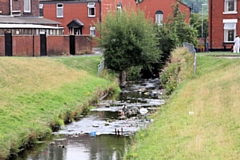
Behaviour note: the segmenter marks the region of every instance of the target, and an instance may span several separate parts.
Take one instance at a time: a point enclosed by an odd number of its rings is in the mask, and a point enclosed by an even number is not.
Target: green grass
[[[18,152],[21,146],[40,138],[44,137],[47,133],[51,133],[51,126],[63,124],[61,123],[67,119],[73,119],[80,115],[84,108],[88,106],[93,101],[103,94],[103,91],[117,87],[113,80],[114,79],[97,78],[97,66],[101,60],[101,56],[79,56],[77,57],[45,58],[32,58],[10,57],[0,57],[0,85],[1,91],[0,102],[0,159],[6,158],[9,154]]]
[[[169,159],[184,160],[195,159],[200,160],[233,160],[240,159],[240,123],[239,119],[240,113],[240,59],[233,59],[212,57],[205,54],[197,54],[197,74],[195,78],[187,79],[183,80],[168,100],[167,102],[153,117],[155,121],[147,130],[139,132],[136,137],[136,141],[129,152],[124,159],[149,160]],[[194,112],[192,116],[189,111]]]

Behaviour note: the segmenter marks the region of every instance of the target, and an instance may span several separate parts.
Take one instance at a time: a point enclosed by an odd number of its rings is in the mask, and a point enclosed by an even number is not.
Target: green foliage
[[[167,95],[171,95],[171,94],[176,88],[179,82],[183,79],[187,78],[192,77],[193,73],[193,66],[194,58],[193,56],[187,49],[183,48],[176,48],[171,54],[171,59],[170,63],[167,63],[165,67],[162,71],[160,75],[160,81],[161,85],[165,90],[165,94]]]
[[[172,51],[178,46],[182,46],[182,43],[185,42],[191,43],[195,45],[197,45],[197,31],[193,28],[188,25],[185,20],[186,20],[186,15],[180,11],[179,4],[178,2],[177,4],[172,6],[172,14],[169,18],[167,23],[162,27],[163,26],[156,26],[155,28],[157,35],[159,38],[159,47],[161,51],[162,49],[162,54],[161,61],[159,62],[164,62],[168,61],[171,51]]]
[[[176,40],[178,45],[181,46],[182,46],[182,43],[185,42],[191,43],[194,45],[198,44],[197,43],[197,31],[186,23],[186,15],[180,11],[180,7],[178,2],[177,4],[172,6],[172,14],[168,19],[168,20],[166,24],[167,29],[171,31],[175,34],[176,34]]]
[[[154,121],[147,129],[149,135],[135,141],[126,155],[124,159],[147,160],[154,160],[159,159],[170,160],[186,160],[190,159],[207,160],[207,159],[222,160],[226,159],[231,160],[239,159],[240,155],[239,151],[240,147],[239,131],[240,127],[239,114],[240,116],[240,97],[240,74],[238,74],[240,69],[239,60],[238,58],[224,58],[221,56],[234,56],[231,52],[225,53],[221,53],[214,53],[213,57],[205,53],[203,54],[197,54],[197,73],[195,79],[183,79],[182,83],[179,84],[172,95],[153,117]],[[141,134],[141,131],[136,134]]]
[[[12,58],[4,57],[0,58],[1,73],[0,78],[1,95],[0,114],[0,159],[5,159],[10,153],[15,154],[18,152],[20,147],[24,146],[29,142],[44,137],[46,134],[51,132],[51,127],[63,125],[67,118],[71,120],[81,114],[85,107],[89,106],[92,101],[96,99],[96,95],[101,95],[111,87],[115,87],[117,86],[116,82],[111,79],[99,78],[97,75],[97,67],[102,57],[75,56],[77,57],[42,58],[10,57]]]
[[[202,10],[202,4],[208,4],[208,0],[180,0],[189,6],[190,7],[191,7],[192,12],[195,13],[200,13]]]
[[[170,52],[177,46],[178,42],[177,34],[176,34],[166,27],[162,27],[156,26],[156,31],[157,35],[159,38],[159,48],[162,52],[161,62],[160,60],[161,63],[162,61],[161,65],[161,69],[164,64],[165,64],[168,59],[170,55]]]
[[[132,66],[134,67],[130,67],[127,71],[127,80],[129,81],[133,80],[137,80],[137,79],[141,78],[141,71],[142,67],[140,66]]]
[[[122,12],[112,12],[108,14],[103,23],[96,24],[96,26],[101,35],[102,36],[98,39],[99,46],[105,50],[104,52],[105,64],[108,68],[118,72],[121,72],[133,66],[148,66],[152,63],[158,62],[160,55],[160,50],[158,50],[158,42],[153,27],[154,26],[152,22],[145,19],[144,12],[140,11],[141,10],[136,11],[124,9]]]
[[[169,66],[162,72],[160,76],[161,84],[162,87],[165,88],[165,93],[166,95],[170,95],[175,89],[177,87],[178,81],[178,74],[180,70],[180,64],[176,63],[174,64],[172,64]]]
[[[203,37],[208,37],[208,17],[209,16],[205,15],[202,17],[202,15],[197,13],[192,13],[191,15],[190,22],[191,26],[195,29],[196,29],[198,33],[198,37],[201,37],[202,33],[202,19],[203,17]]]

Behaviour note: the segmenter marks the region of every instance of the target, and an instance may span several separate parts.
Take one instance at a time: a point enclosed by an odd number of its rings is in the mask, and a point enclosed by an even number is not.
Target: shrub
[[[180,81],[187,78],[193,77],[193,66],[194,58],[193,54],[189,52],[186,48],[177,48],[171,52],[171,55],[170,62],[168,62],[162,71],[160,75],[160,80],[161,86],[165,89],[165,93],[166,95],[170,95],[175,89]]]

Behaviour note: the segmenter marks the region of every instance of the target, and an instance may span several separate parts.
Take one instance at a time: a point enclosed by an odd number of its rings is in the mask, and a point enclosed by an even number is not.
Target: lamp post
[[[201,41],[202,41],[204,37],[203,36],[203,6],[206,6],[208,4],[202,4],[202,30]],[[205,43],[204,45],[204,50],[205,48]]]
[[[203,13],[204,15],[203,10],[203,6],[206,6],[208,4],[202,4],[202,36],[201,36],[203,39]]]

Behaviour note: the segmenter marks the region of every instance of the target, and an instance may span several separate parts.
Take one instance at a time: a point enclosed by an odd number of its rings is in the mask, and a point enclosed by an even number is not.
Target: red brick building
[[[238,23],[238,19],[239,21],[240,14],[238,9],[240,9],[240,1],[236,0],[209,0],[209,44],[210,50],[214,51],[221,50],[230,50],[233,45],[234,39],[237,34],[240,34],[240,26]]]
[[[76,54],[80,54],[84,51],[92,49],[92,42],[90,36],[77,36],[63,35],[64,27],[59,27],[60,23],[59,22],[44,18],[41,16],[43,11],[42,4],[39,4],[39,0],[0,0],[0,56],[43,56]],[[79,23],[78,21],[74,21],[74,23]]]
[[[77,35],[86,34],[95,36],[96,32],[95,33],[95,28],[93,25],[97,20],[102,21],[107,14],[112,10],[121,9],[128,7],[134,10],[140,9],[145,11],[146,17],[150,18],[154,21],[160,25],[167,21],[167,17],[172,13],[172,5],[177,3],[179,0],[167,0],[163,1],[155,0],[119,0],[115,1],[111,0],[74,0],[70,1],[64,0],[66,1],[52,0],[40,0],[40,4],[42,4],[43,10],[43,17],[56,21],[60,22],[62,27],[64,27],[64,34],[73,34]],[[187,14],[189,20],[190,14],[190,8],[183,3],[179,2],[180,4],[180,8],[183,12]]]
[[[30,16],[38,16],[39,14],[39,9],[38,4],[39,6],[39,1],[35,0],[34,1],[30,0],[1,0],[0,3],[0,14],[2,15],[25,16],[29,17]]]

